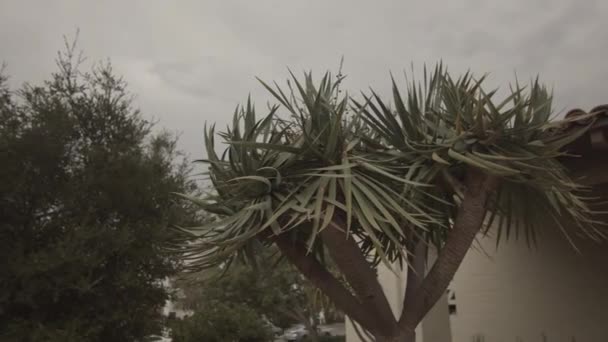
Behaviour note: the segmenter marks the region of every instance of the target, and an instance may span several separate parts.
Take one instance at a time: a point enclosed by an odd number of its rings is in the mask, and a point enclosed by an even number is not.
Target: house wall
[[[524,241],[512,241],[502,244],[496,249],[495,239],[490,237],[482,239],[476,249],[469,251],[454,280],[452,287],[455,296],[456,314],[451,316],[453,342],[469,342],[477,334],[483,335],[486,342],[540,341],[557,342],[573,342],[573,337],[579,342],[608,342],[608,244],[599,245],[594,243],[577,241],[576,245],[582,252],[577,254],[563,237],[556,233],[545,232],[540,239],[537,250],[530,250]]]
[[[483,336],[483,342],[608,342],[608,244],[598,244],[587,241],[576,241],[576,245],[582,252],[577,254],[560,233],[544,232],[536,249],[530,249],[525,242],[512,240],[501,244],[497,250],[494,237],[480,238],[463,262],[450,287],[455,299],[448,301],[456,307],[456,313],[447,316],[448,300],[445,295],[418,329],[417,340],[421,342],[472,342],[475,336]],[[379,272],[379,277],[396,314],[401,302],[405,276],[397,277],[384,267]],[[347,322],[347,342],[359,342],[351,326]]]

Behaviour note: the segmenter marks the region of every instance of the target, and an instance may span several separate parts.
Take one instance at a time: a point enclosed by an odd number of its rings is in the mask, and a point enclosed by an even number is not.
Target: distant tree
[[[606,231],[596,224],[588,195],[571,177],[561,158],[564,154],[563,148],[583,134],[590,125],[567,130],[561,129],[567,122],[551,121],[551,94],[536,81],[526,88],[515,83],[505,99],[498,99],[497,91],[484,89],[484,77],[477,79],[469,73],[455,79],[439,64],[434,71],[423,75],[422,82],[413,81],[403,94],[393,81],[392,101],[387,101],[373,92],[358,99],[340,94],[340,80],[327,75],[316,85],[310,73],[302,81],[292,76],[287,89],[265,85],[278,102],[259,118],[250,102],[236,111],[232,125],[219,134],[226,144],[225,152],[217,155],[213,125],[205,133],[210,178],[215,191],[204,197],[192,199],[204,210],[215,215],[217,220],[207,225],[186,230],[198,240],[183,246],[195,260],[189,267],[203,269],[235,259],[255,259],[258,250],[274,245],[304,275],[352,319],[380,342],[414,342],[416,328],[443,294],[478,234],[494,229],[499,242],[513,235],[524,237],[533,246],[539,227],[553,226],[568,239],[580,234],[598,241],[606,239]],[[407,283],[401,312],[396,317],[378,279],[377,266],[382,263],[398,272],[407,270]],[[330,259],[346,283],[340,281],[326,266]],[[428,257],[429,246],[437,250],[437,258],[431,263]]]
[[[239,307],[243,306],[255,312],[259,317],[263,317],[276,326],[283,329],[297,323],[305,324],[316,342],[316,328],[319,322],[320,313],[335,319],[343,318],[340,312],[336,310],[332,303],[290,264],[277,262],[276,257],[266,254],[264,258],[265,263],[254,267],[238,263],[225,270],[219,268],[185,276],[175,284],[183,292],[183,296],[178,303],[182,308],[196,312],[206,311],[211,307],[222,304]]]
[[[170,323],[172,342],[220,342],[233,341],[238,342],[264,342],[273,341],[272,333],[269,328],[255,311],[245,305],[237,305],[218,302],[213,305],[197,311],[191,316],[182,319],[174,320]]]
[[[114,74],[109,64],[102,64],[85,73],[79,71],[80,59],[72,45],[57,58],[58,71],[47,81],[39,85],[27,84],[17,91],[9,91],[5,75],[0,81],[0,341],[140,341],[147,335],[160,333],[163,322],[161,309],[171,293],[160,281],[175,274],[179,264],[163,247],[174,235],[167,227],[169,223],[193,224],[193,218],[187,206],[175,202],[170,192],[193,191],[194,184],[186,178],[188,168],[177,151],[175,138],[166,133],[151,134],[152,124],[142,118],[133,105],[125,83]]]

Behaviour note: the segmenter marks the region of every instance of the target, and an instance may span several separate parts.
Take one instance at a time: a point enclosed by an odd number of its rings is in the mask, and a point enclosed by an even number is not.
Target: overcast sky
[[[578,107],[588,109],[597,104],[608,102],[608,1],[604,0],[503,0],[499,2],[479,0],[430,1],[282,0],[167,1],[0,0],[0,60],[7,62],[12,84],[45,79],[54,69],[53,60],[65,34],[72,36],[80,28],[80,46],[91,60],[110,58],[117,72],[125,76],[144,114],[159,120],[160,125],[182,134],[181,147],[193,157],[202,156],[202,130],[205,121],[214,121],[224,126],[236,105],[251,93],[260,107],[268,99],[254,77],[281,81],[287,77],[287,66],[296,71],[312,69],[319,75],[327,69],[336,70],[341,56],[345,56],[346,89],[356,91],[372,86],[385,93],[389,88],[389,71],[399,74],[411,65],[433,64],[441,59],[454,73],[470,69],[478,74],[491,72],[491,83],[506,85],[514,79],[514,72],[524,81],[540,73],[542,80],[555,88],[557,110]]]

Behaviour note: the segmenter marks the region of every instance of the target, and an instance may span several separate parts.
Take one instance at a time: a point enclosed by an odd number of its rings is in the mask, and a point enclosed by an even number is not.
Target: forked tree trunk
[[[398,325],[397,334],[389,337],[377,337],[377,342],[416,342],[415,329],[421,322],[430,309],[434,306],[446,289],[463,260],[478,233],[483,225],[488,199],[498,185],[498,178],[473,169],[469,169],[465,179],[463,200],[455,218],[454,224],[443,247],[440,251],[437,259],[428,273],[421,281],[418,279],[415,286],[406,291],[401,315]],[[424,272],[418,272],[419,277]]]
[[[475,169],[469,169],[466,175],[464,197],[456,215],[452,229],[449,233],[446,242],[439,252],[437,259],[418,287],[405,298],[402,312],[399,322],[399,331],[413,331],[445,292],[449,284],[482,227],[486,212],[486,207],[488,200],[498,185],[497,177],[489,175]]]
[[[416,336],[415,329],[445,291],[481,228],[485,217],[487,201],[499,183],[497,178],[475,169],[469,169],[464,182],[464,197],[456,215],[452,229],[434,264],[426,276],[421,272],[417,272],[423,279],[417,279],[414,287],[410,286],[406,292],[402,311],[398,322],[394,319],[388,302],[381,288],[373,268],[365,259],[352,237],[345,236],[341,226],[342,220],[338,219],[321,233],[330,255],[351,286],[352,290],[346,288],[317,260],[307,252],[306,248],[295,241],[291,241],[284,235],[274,236],[274,241],[282,252],[313,284],[321,289],[347,315],[375,336],[375,342],[415,342]]]

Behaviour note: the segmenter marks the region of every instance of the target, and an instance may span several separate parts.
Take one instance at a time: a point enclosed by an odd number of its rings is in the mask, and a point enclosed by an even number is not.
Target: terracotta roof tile
[[[571,144],[568,149],[572,149],[580,151],[601,150],[608,150],[608,104],[605,104],[594,107],[588,112],[586,112],[581,109],[573,109],[568,112],[565,117],[570,120],[557,130],[562,132],[586,126],[591,125],[587,132],[576,141]],[[575,119],[580,116],[580,120]]]
[[[589,113],[586,112],[581,109],[577,108],[569,111],[565,116],[565,118],[570,119],[574,119],[577,117],[581,117],[581,119],[576,121],[571,122],[569,125],[586,125],[590,123],[594,120],[594,117],[588,116]]]
[[[608,104],[605,104],[594,107],[590,112],[593,113],[598,113],[608,116]]]

